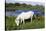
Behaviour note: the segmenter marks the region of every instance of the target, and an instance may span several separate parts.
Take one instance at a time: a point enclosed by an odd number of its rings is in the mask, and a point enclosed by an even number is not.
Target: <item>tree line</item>
[[[40,10],[44,11],[44,6],[40,5],[36,5],[34,6],[30,4],[28,5],[24,3],[23,4],[17,3],[5,3],[5,7],[8,8],[12,8],[13,10],[13,8],[17,10]]]

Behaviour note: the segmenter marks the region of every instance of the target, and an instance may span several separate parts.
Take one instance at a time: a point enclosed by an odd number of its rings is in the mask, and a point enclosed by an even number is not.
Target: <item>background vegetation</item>
[[[34,6],[30,4],[28,5],[24,3],[23,4],[17,3],[4,3],[6,4],[5,7],[10,9],[11,7],[11,9],[20,10],[39,10],[44,11],[44,6],[40,5],[36,5]]]

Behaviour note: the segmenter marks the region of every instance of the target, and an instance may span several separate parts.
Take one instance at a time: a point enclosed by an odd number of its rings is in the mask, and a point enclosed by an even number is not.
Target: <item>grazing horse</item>
[[[34,13],[33,11],[29,11],[27,12],[23,12],[17,16],[16,20],[15,18],[15,23],[16,23],[18,27],[19,23],[22,23],[23,21],[23,25],[25,23],[24,20],[27,19],[31,18],[31,23],[32,21],[32,20]]]

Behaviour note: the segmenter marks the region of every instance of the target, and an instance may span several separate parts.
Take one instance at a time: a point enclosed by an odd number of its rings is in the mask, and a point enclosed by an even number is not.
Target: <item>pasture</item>
[[[38,19],[33,19],[33,20],[32,24],[31,22],[26,22],[25,24],[21,24],[21,26],[17,26],[15,22],[16,17],[12,16],[6,16],[5,20],[6,18],[5,22],[6,20],[6,30],[18,30],[29,29],[40,29],[45,27],[45,21],[44,16],[40,16],[40,18]]]

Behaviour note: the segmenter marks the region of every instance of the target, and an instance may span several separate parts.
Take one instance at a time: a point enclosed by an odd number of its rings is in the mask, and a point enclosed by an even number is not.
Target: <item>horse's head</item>
[[[16,23],[18,27],[19,25],[19,19],[15,19],[15,23]]]

